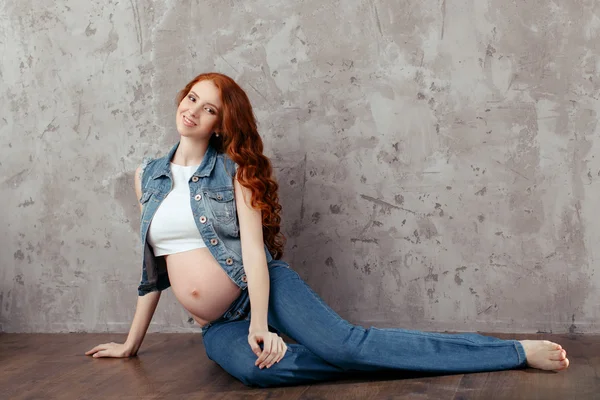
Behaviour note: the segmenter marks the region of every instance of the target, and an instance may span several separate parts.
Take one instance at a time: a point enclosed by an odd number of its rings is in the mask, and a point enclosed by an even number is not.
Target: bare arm
[[[250,323],[250,331],[267,331],[268,325],[267,317],[270,286],[269,275],[264,246],[262,227],[262,215],[260,209],[256,209],[251,206],[251,199],[252,195],[250,190],[242,186],[236,178],[234,182],[236,205],[239,219],[243,264],[248,282],[248,290],[252,311],[252,315]]]
[[[101,344],[86,352],[85,355],[92,355],[95,357],[128,357],[136,355],[142,343],[161,296],[161,291],[155,291],[142,296],[138,296],[135,314],[133,320],[128,336],[124,344],[112,343]],[[140,174],[141,166],[135,171],[135,190],[138,200],[142,196]],[[140,203],[140,212],[144,208]]]
[[[252,315],[249,329],[248,342],[252,350],[258,357],[254,364],[260,368],[269,367],[282,359],[287,350],[287,346],[279,335],[268,331],[268,323],[267,319],[270,285],[269,271],[264,248],[264,242],[262,230],[262,217],[261,210],[252,207],[251,202],[252,195],[249,189],[242,186],[236,178],[234,182],[236,198],[236,204],[240,225],[240,233],[243,263],[248,282],[248,290],[252,311]],[[259,342],[263,342],[263,350],[259,346]]]
[[[135,315],[125,344],[130,351],[129,356],[135,356],[141,345],[155,311],[161,295],[161,291],[155,291],[142,296],[138,296]]]

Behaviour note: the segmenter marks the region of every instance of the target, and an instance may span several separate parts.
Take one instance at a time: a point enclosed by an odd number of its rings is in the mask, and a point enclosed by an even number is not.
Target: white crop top
[[[199,166],[183,166],[170,163],[173,179],[173,187],[158,208],[150,224],[148,234],[148,242],[153,248],[155,256],[159,256],[187,251],[193,249],[206,247],[195,223],[190,202],[189,180]]]

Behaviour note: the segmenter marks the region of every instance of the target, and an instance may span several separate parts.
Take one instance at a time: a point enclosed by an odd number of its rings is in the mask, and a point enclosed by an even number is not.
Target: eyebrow
[[[215,105],[211,103],[207,103],[217,109],[219,112],[219,107],[218,107]],[[191,91],[189,92],[197,97],[200,97],[193,91]]]

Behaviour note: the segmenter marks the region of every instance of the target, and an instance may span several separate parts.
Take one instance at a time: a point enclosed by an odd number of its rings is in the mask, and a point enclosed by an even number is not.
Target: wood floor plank
[[[490,373],[486,372],[477,373],[467,374],[461,375],[461,379],[458,385],[455,393],[453,399],[474,399],[481,398],[481,393],[483,389],[486,385],[487,381],[490,377]]]
[[[567,351],[572,364],[568,370],[556,373],[529,369],[440,376],[410,372],[386,372],[352,375],[342,380],[289,387],[265,389],[249,388],[229,375],[205,355],[201,334],[148,334],[137,357],[126,359],[94,359],[83,354],[97,344],[113,341],[122,342],[126,335],[102,334],[0,334],[0,397],[14,399],[55,398],[92,399],[232,399],[399,399],[452,399],[456,400],[531,399],[598,399],[600,391],[600,335],[517,335],[520,339],[547,339],[560,343]],[[507,339],[514,339],[516,335],[492,334]]]

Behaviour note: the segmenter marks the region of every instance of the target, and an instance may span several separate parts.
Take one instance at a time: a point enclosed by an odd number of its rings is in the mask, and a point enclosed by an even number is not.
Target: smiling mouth
[[[189,119],[184,115],[183,116],[183,121],[185,125],[190,127],[195,126],[196,126],[196,123],[195,123]]]

